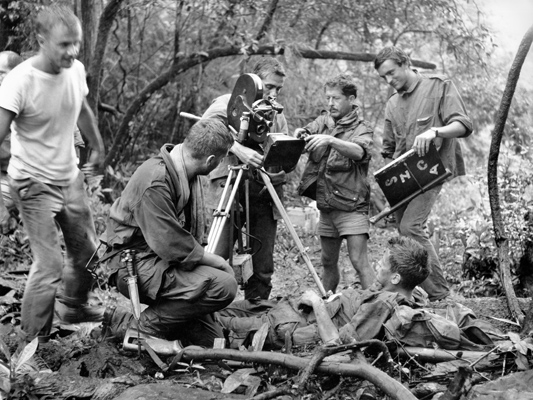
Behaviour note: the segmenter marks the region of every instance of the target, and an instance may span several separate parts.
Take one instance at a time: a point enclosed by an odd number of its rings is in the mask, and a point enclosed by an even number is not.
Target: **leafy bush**
[[[465,295],[492,294],[501,292],[498,271],[498,257],[493,228],[488,192],[487,177],[485,171],[479,169],[473,176],[459,177],[445,185],[431,219],[432,224],[443,233],[441,237],[445,244],[443,253],[454,247],[456,254],[450,258],[456,260],[461,259],[461,276],[472,281],[455,282],[460,283],[459,288]],[[503,153],[500,158],[500,166],[498,180],[502,217],[504,218],[505,234],[508,239],[512,262],[512,272],[516,277],[518,266],[526,248],[527,243],[532,241],[533,233],[529,216],[533,206],[533,179],[530,173],[533,166],[531,161],[525,157]],[[465,251],[461,257],[457,249],[457,245]],[[460,276],[456,273],[451,275]]]

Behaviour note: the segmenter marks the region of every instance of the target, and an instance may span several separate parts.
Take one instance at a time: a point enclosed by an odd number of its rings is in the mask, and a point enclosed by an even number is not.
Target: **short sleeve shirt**
[[[60,185],[66,185],[76,177],[78,172],[73,133],[81,110],[82,103],[88,92],[85,76],[85,69],[79,61],[75,61],[72,67],[63,70],[58,74],[49,74],[33,67],[31,57],[11,71],[4,80],[0,88],[0,107],[17,114],[12,125],[11,144],[11,158],[8,170],[9,175],[14,179],[35,178],[45,183]]]

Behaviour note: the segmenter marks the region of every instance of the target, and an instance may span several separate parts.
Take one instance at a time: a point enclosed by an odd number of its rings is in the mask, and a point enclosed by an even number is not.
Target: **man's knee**
[[[402,220],[399,225],[399,233],[402,235],[415,238],[424,235],[424,230],[422,226],[420,224],[413,221],[406,220]]]
[[[220,277],[214,281],[215,290],[216,294],[216,298],[224,307],[230,304],[234,299],[237,294],[238,286],[236,279],[228,274],[224,274],[227,276]]]
[[[368,269],[368,262],[364,262],[363,260],[356,258],[354,258],[350,257],[350,260],[353,267],[356,271],[360,273],[364,271],[367,267]]]

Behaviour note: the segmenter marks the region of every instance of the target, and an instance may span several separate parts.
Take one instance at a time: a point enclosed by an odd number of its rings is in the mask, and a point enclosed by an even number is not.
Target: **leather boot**
[[[126,331],[134,319],[132,313],[122,308],[118,308],[114,305],[109,305],[105,310],[103,315],[102,330],[101,335],[107,339],[113,339],[117,341],[122,341],[125,336]]]
[[[55,303],[55,313],[60,321],[66,324],[76,324],[86,322],[99,322],[103,320],[104,310],[105,310],[103,306],[91,306],[87,304],[72,304],[58,300]]]

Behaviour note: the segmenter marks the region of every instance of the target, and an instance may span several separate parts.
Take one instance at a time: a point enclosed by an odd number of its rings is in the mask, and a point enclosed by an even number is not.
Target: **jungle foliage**
[[[97,112],[100,129],[105,141],[107,154],[103,178],[94,192],[97,220],[103,222],[107,204],[118,195],[137,165],[158,150],[165,142],[180,142],[191,123],[178,115],[182,111],[200,115],[214,97],[231,91],[236,78],[248,69],[257,57],[272,55],[280,58],[286,66],[288,78],[279,101],[283,105],[291,129],[301,126],[315,117],[324,108],[322,82],[342,70],[353,74],[359,85],[359,100],[363,115],[375,128],[376,142],[373,170],[384,165],[379,154],[380,133],[385,102],[390,93],[368,60],[384,46],[394,44],[407,50],[413,58],[435,64],[437,69],[422,72],[450,75],[459,89],[476,124],[476,134],[463,142],[471,178],[485,195],[484,178],[490,137],[489,133],[503,89],[510,60],[497,55],[492,35],[480,4],[465,0],[196,0],[107,0],[89,1],[72,0],[63,2],[72,5],[82,21],[85,35],[81,57],[87,67],[92,103]],[[518,238],[514,248],[519,249],[528,225],[522,214],[532,203],[524,193],[532,187],[527,169],[513,165],[530,165],[531,125],[530,103],[531,89],[521,87],[515,95],[503,143],[506,162],[500,170],[505,183],[503,198],[515,207],[506,208],[510,213],[508,224],[512,240]],[[55,1],[38,0],[34,1],[0,1],[0,47],[28,55],[34,50],[31,15],[41,7]],[[492,239],[489,210],[478,209],[481,217],[469,218],[470,206],[460,210],[452,207],[458,202],[445,203],[445,193],[442,207],[434,214],[438,229],[459,237],[464,250],[473,242],[472,235],[478,235],[482,244],[480,226],[488,226],[486,232]],[[321,59],[317,52],[315,60],[312,51],[355,54],[360,61]],[[479,191],[462,193],[471,204],[478,202]],[[521,259],[518,251],[515,262]]]

